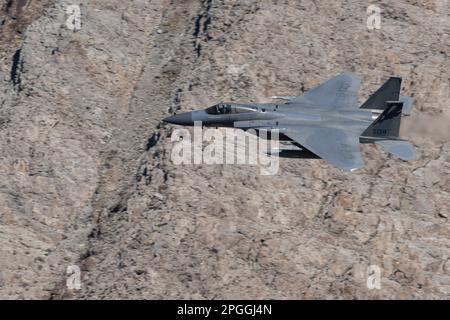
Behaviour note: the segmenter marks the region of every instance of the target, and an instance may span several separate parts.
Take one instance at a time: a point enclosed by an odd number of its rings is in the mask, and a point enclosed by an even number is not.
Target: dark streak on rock
[[[195,27],[193,35],[195,39],[194,40],[194,49],[196,52],[198,58],[201,54],[202,46],[200,42],[202,40],[198,38],[200,38],[202,34],[204,35],[203,40],[208,41],[213,38],[208,34],[208,29],[212,21],[212,16],[211,18],[210,12],[212,4],[212,0],[204,0],[203,4],[203,8],[201,12],[195,20]]]
[[[157,144],[157,142],[159,138],[159,134],[155,134],[155,132],[147,141],[146,147],[146,151],[148,151]]]
[[[18,49],[13,56],[12,61],[12,65],[10,75],[10,81],[13,85],[13,86],[17,88],[19,92],[22,90],[21,85],[21,74],[23,70],[23,61],[21,58],[21,49]]]
[[[12,7],[13,1],[14,0],[8,0],[6,4],[6,12],[8,13],[11,7]]]
[[[119,203],[115,205],[110,211],[111,213],[115,213],[126,212],[127,210],[127,206],[122,203]]]
[[[181,109],[181,95],[183,91],[180,87],[176,92],[174,100],[175,106],[175,111],[177,111]]]

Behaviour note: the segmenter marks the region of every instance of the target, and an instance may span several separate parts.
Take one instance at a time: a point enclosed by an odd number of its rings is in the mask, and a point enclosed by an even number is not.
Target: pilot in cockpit
[[[206,112],[210,114],[227,114],[231,113],[232,109],[230,104],[217,104],[207,109]]]

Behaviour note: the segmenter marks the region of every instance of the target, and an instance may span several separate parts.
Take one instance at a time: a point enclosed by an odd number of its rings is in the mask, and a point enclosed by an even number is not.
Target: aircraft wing
[[[295,127],[286,128],[284,132],[287,136],[318,156],[340,169],[347,171],[352,171],[365,166],[360,151],[359,133],[337,128],[326,128],[311,126],[299,128]]]
[[[358,94],[361,83],[360,79],[355,75],[348,73],[343,73],[310,90],[301,96],[290,99],[289,103],[303,102],[308,101],[313,104],[324,109],[343,108],[358,108]]]

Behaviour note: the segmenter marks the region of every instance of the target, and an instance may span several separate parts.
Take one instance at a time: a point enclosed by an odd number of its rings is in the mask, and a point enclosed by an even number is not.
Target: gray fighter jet
[[[320,158],[345,171],[352,171],[365,166],[360,151],[360,143],[374,143],[403,160],[415,160],[415,148],[407,141],[399,137],[400,124],[402,116],[410,115],[413,100],[409,97],[400,96],[401,78],[392,77],[361,106],[357,104],[360,79],[352,74],[343,73],[314,88],[300,96],[278,96],[272,97],[284,102],[263,104],[253,103],[240,104],[234,103],[221,103],[205,109],[165,117],[164,122],[181,125],[192,125],[196,122],[202,122],[202,126],[231,127],[245,130],[253,129],[257,132],[264,130],[270,131],[279,129],[279,138],[283,143],[281,149],[272,151],[283,157]]]

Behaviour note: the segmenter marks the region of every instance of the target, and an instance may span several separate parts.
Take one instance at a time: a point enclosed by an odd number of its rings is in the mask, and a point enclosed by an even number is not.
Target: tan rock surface
[[[0,2],[0,205],[0,298],[108,298],[283,298],[448,298],[450,291],[450,229],[449,222],[450,180],[449,125],[450,79],[448,2],[444,1],[381,1],[382,17],[380,30],[367,30],[367,1],[350,0],[342,3],[327,1],[190,0],[186,1],[81,1],[82,29],[74,33],[66,27],[66,6],[81,3],[74,0],[4,0]],[[170,159],[172,127],[161,123],[161,119],[174,111],[205,107],[221,100],[243,101],[268,101],[267,97],[277,94],[295,95],[342,71],[351,71],[363,77],[361,102],[390,75],[403,76],[403,92],[415,98],[413,116],[405,120],[402,132],[417,146],[419,160],[405,163],[371,146],[362,147],[367,167],[355,173],[343,173],[321,160],[281,159],[279,174],[264,177],[257,166],[217,165],[174,165]],[[66,268],[74,264],[82,269],[82,289],[77,291],[66,289]],[[377,265],[381,272],[381,290],[367,289],[367,267]]]

